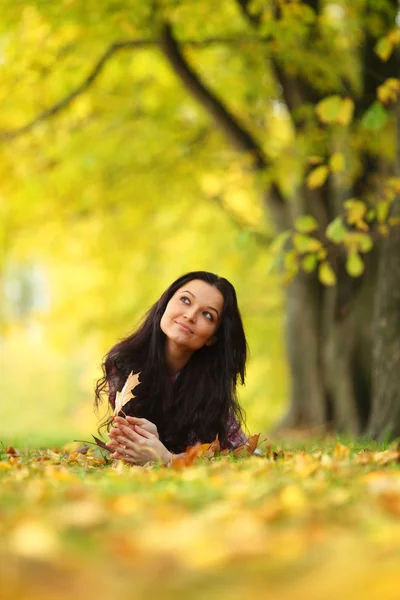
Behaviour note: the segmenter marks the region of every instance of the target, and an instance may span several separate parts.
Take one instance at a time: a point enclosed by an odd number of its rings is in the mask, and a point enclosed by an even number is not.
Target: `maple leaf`
[[[260,434],[254,434],[248,438],[247,445],[251,454],[255,451],[258,446],[258,445]]]
[[[241,457],[250,455],[254,453],[254,451],[257,447],[260,434],[256,434],[249,437],[247,443],[237,447],[232,452],[234,456]]]
[[[125,404],[134,397],[133,390],[139,383],[139,374],[135,374],[131,371],[121,391],[122,392],[117,391],[115,401],[114,416],[117,416],[122,409]]]

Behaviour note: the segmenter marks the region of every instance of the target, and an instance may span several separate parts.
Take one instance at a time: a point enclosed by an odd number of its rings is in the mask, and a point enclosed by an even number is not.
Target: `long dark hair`
[[[244,412],[237,401],[236,390],[238,382],[244,384],[247,353],[247,345],[241,317],[234,288],[228,280],[209,272],[197,271],[185,274],[172,283],[148,312],[139,328],[132,334],[114,345],[104,358],[102,365],[103,377],[97,381],[95,392],[96,397],[95,404],[98,409],[103,397],[107,393],[109,402],[114,407],[116,390],[121,390],[130,372],[141,373],[138,385],[135,389],[135,398],[124,406],[124,414],[146,418],[156,424],[162,441],[172,453],[184,451],[187,446],[197,441],[204,443],[211,441],[218,435],[222,442],[226,439],[228,419],[233,416],[239,423],[244,421]],[[224,298],[221,322],[217,332],[217,341],[211,346],[205,346],[194,352],[174,383],[167,368],[165,356],[165,335],[161,329],[160,322],[169,301],[179,288],[193,280],[201,280],[217,288]]]

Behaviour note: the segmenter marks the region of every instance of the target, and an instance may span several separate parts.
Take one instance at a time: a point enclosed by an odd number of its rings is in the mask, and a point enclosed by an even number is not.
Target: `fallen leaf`
[[[176,469],[181,469],[193,465],[196,460],[202,453],[202,446],[199,442],[193,446],[188,447],[184,455],[176,458],[173,458],[171,466]]]
[[[254,434],[248,438],[247,445],[252,453],[255,451],[258,445],[260,434]]]
[[[220,447],[220,443],[217,435],[216,439],[210,444],[207,444],[207,448],[203,453],[202,451],[202,456],[206,458],[210,458],[214,457],[217,453],[219,453],[221,449]],[[204,445],[202,445],[202,449]]]

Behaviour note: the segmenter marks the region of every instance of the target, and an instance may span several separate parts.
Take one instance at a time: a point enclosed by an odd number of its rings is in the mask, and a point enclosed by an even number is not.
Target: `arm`
[[[224,449],[234,450],[236,447],[247,444],[248,438],[244,433],[238,421],[231,411],[228,418],[226,438],[222,445]]]

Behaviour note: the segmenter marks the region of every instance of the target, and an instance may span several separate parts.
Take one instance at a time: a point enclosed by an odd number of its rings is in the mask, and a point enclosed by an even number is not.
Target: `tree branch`
[[[235,149],[252,156],[254,160],[252,168],[260,172],[264,171],[270,163],[255,139],[245,128],[241,126],[236,118],[212,92],[207,87],[186,61],[172,33],[171,26],[166,22],[161,37],[161,48],[174,71],[188,91],[211,116]],[[265,201],[268,206],[277,230],[287,229],[287,212],[284,199],[277,185],[273,182],[270,189],[265,191]]]
[[[254,166],[259,170],[263,169],[267,166],[266,159],[261,149],[254,138],[239,124],[237,120],[213,93],[193,70],[184,57],[176,41],[173,36],[171,27],[169,23],[165,23],[161,33],[160,46],[171,67],[189,92],[198,102],[213,118],[216,124],[224,133],[236,150],[247,153],[253,156],[255,162]]]
[[[0,131],[0,141],[11,140],[32,130],[38,124],[54,116],[58,113],[65,109],[80,95],[88,89],[97,78],[110,58],[117,52],[123,49],[135,47],[137,48],[146,47],[155,43],[151,40],[142,40],[134,41],[130,41],[113,43],[108,48],[94,66],[88,75],[79,86],[53,106],[43,111],[28,123],[18,128],[11,130],[4,130]]]
[[[0,142],[9,141],[19,136],[29,132],[42,122],[53,117],[67,108],[83,93],[91,86],[101,73],[106,64],[115,54],[121,50],[136,48],[140,48],[157,47],[159,40],[153,39],[129,40],[114,43],[109,46],[93,67],[86,78],[69,94],[53,105],[40,113],[34,118],[23,126],[10,130],[0,130]],[[219,37],[213,37],[202,40],[188,40],[182,43],[186,46],[202,48],[212,45],[227,44],[235,45],[249,43],[264,43],[270,40],[268,37],[254,36],[243,36],[239,38]]]

